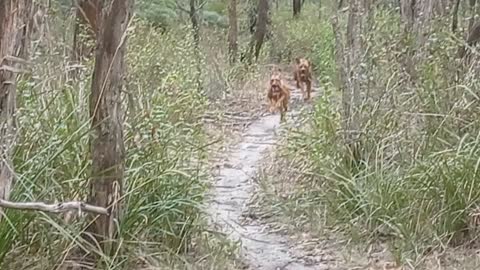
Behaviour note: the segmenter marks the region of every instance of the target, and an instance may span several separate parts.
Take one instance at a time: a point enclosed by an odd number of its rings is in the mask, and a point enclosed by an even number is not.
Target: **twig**
[[[90,205],[83,202],[76,201],[59,203],[53,204],[46,204],[42,202],[13,202],[0,199],[0,207],[7,208],[23,210],[29,210],[49,212],[55,213],[59,213],[76,210],[80,211],[89,212],[102,215],[109,215],[109,212],[106,208]]]
[[[7,71],[13,73],[26,73],[29,71],[25,70],[16,68],[11,66],[5,65],[0,65],[0,71]]]

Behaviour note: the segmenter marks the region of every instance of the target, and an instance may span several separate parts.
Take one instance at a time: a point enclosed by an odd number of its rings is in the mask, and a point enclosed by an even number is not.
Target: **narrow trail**
[[[268,231],[264,225],[253,223],[246,224],[244,214],[248,210],[246,205],[253,194],[254,190],[253,178],[258,170],[258,165],[267,151],[271,151],[278,139],[277,134],[282,127],[279,113],[264,115],[252,123],[242,135],[240,142],[232,147],[228,153],[223,153],[225,157],[215,175],[216,178],[211,193],[211,198],[207,207],[207,212],[211,218],[211,222],[215,229],[226,234],[230,240],[236,241],[240,240],[242,248],[241,257],[250,269],[270,270],[279,269],[325,269],[320,265],[309,265],[303,261],[300,252],[290,247],[287,236]],[[302,98],[300,90],[293,87],[294,83],[287,78],[292,76],[284,75],[285,80],[292,90],[289,110],[287,114],[287,122],[292,121],[292,117],[298,114],[301,108],[305,106],[310,106],[311,102],[305,103]],[[313,88],[312,99],[318,94],[318,89]]]

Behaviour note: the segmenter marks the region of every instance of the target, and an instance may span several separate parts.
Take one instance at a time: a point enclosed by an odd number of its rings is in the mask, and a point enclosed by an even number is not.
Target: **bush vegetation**
[[[202,118],[220,119],[237,108],[252,114],[261,110],[264,76],[269,69],[266,64],[290,65],[295,57],[304,56],[313,62],[316,82],[320,94],[311,111],[305,111],[302,125],[292,127],[281,150],[282,158],[301,171],[301,179],[295,182],[287,204],[279,197],[271,206],[293,221],[299,217],[307,217],[301,225],[320,230],[322,222],[341,227],[347,235],[355,239],[386,239],[399,260],[415,259],[429,251],[474,241],[480,193],[479,161],[480,151],[477,66],[464,70],[453,60],[459,44],[458,35],[451,34],[450,25],[444,18],[435,19],[426,43],[419,48],[403,31],[397,10],[387,5],[378,5],[368,40],[368,87],[361,90],[364,97],[361,109],[361,150],[364,158],[357,164],[345,163],[346,148],[342,128],[341,94],[336,87],[335,37],[327,11],[319,18],[318,5],[306,2],[300,17],[293,20],[289,6],[272,7],[270,33],[258,62],[250,67],[242,63],[228,64],[226,36],[226,1],[211,1],[202,12],[200,51],[197,56],[187,15],[178,10],[175,1],[143,1],[137,3],[137,14],[128,39],[127,70],[127,86],[124,92],[126,160],[124,210],[120,227],[119,249],[114,256],[103,256],[107,269],[131,269],[135,267],[178,267],[189,265],[211,269],[236,268],[236,245],[207,230],[201,208],[208,186],[211,134],[225,136],[223,129],[210,130]],[[71,67],[70,59],[71,39],[63,33],[71,31],[72,20],[66,0],[51,6],[56,15],[47,17],[50,28],[45,40],[32,46],[32,71],[18,82],[17,142],[14,154],[16,181],[11,200],[17,201],[64,201],[86,198],[91,166],[89,154],[90,122],[88,108],[93,60],[86,61],[82,67]],[[63,262],[71,250],[87,245],[79,235],[86,223],[73,221],[79,217],[7,210],[0,226],[0,267],[11,269],[49,269]],[[250,1],[239,1],[239,54],[245,52],[251,37],[248,28],[247,12]],[[422,51],[422,59],[415,64],[416,77],[413,83],[403,67],[409,49]],[[346,13],[340,13],[341,29],[346,29]],[[71,68],[77,68],[78,81],[71,81]],[[201,69],[201,88],[194,76]],[[333,6],[326,4],[322,11],[332,10]]]
[[[363,101],[361,111],[361,150],[365,158],[355,166],[345,160],[346,149],[342,127],[341,94],[336,87],[337,71],[334,60],[334,39],[329,16],[319,20],[315,8],[307,8],[297,20],[287,19],[289,14],[277,12],[274,36],[284,41],[276,46],[283,54],[304,55],[313,61],[321,93],[311,112],[305,115],[309,119],[306,124],[292,129],[284,145],[281,157],[300,173],[284,172],[303,176],[298,181],[290,183],[296,187],[286,202],[279,194],[268,200],[274,211],[281,213],[297,226],[306,227],[320,233],[324,223],[341,227],[348,236],[358,240],[387,240],[397,260],[419,259],[433,250],[442,250],[449,245],[469,244],[477,238],[473,232],[478,222],[474,217],[478,210],[480,183],[478,176],[479,152],[478,87],[475,67],[464,71],[455,57],[461,39],[451,33],[451,22],[442,18],[434,19],[424,47],[419,47],[407,39],[400,24],[398,9],[380,5],[375,11],[374,24],[368,38],[369,72],[368,89],[362,89]],[[423,58],[416,65],[416,82],[410,83],[403,64],[407,48],[423,50]],[[346,29],[346,14],[339,14],[341,29]],[[264,186],[267,193],[276,192]],[[286,181],[293,181],[298,178],[289,177]],[[266,179],[274,171],[267,171]]]

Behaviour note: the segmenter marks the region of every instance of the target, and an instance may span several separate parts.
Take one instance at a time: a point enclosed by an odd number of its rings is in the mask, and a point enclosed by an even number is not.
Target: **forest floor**
[[[301,110],[310,110],[314,101],[321,93],[321,89],[313,87],[312,100],[304,102],[300,90],[295,88],[291,73],[284,73],[284,80],[290,88],[292,93],[286,122],[280,124],[280,115],[267,113],[264,99],[263,104],[256,104],[263,112],[258,110],[251,115],[250,121],[244,121],[243,125],[244,129],[233,132],[231,138],[224,149],[215,153],[213,172],[214,181],[206,210],[211,218],[210,222],[213,230],[224,233],[231,241],[241,244],[241,259],[247,269],[359,269],[397,269],[383,259],[385,251],[380,251],[381,256],[365,256],[361,253],[348,250],[348,244],[333,231],[326,233],[324,238],[313,237],[307,232],[293,232],[289,229],[264,208],[260,207],[258,203],[262,190],[259,186],[267,183],[260,183],[259,173],[265,168],[271,166],[272,158],[281,139],[287,131],[288,127],[302,123],[299,118],[304,116]],[[263,93],[267,90],[262,88],[257,90]]]

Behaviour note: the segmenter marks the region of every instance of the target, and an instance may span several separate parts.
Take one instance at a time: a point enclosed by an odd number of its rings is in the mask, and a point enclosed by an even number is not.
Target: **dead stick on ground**
[[[77,210],[78,211],[89,212],[97,214],[105,215],[109,215],[109,211],[105,208],[91,205],[81,202],[77,201],[67,202],[52,204],[47,204],[40,202],[12,202],[0,199],[0,207],[13,209],[26,210],[32,210],[48,212],[56,213],[60,213],[64,212]]]

